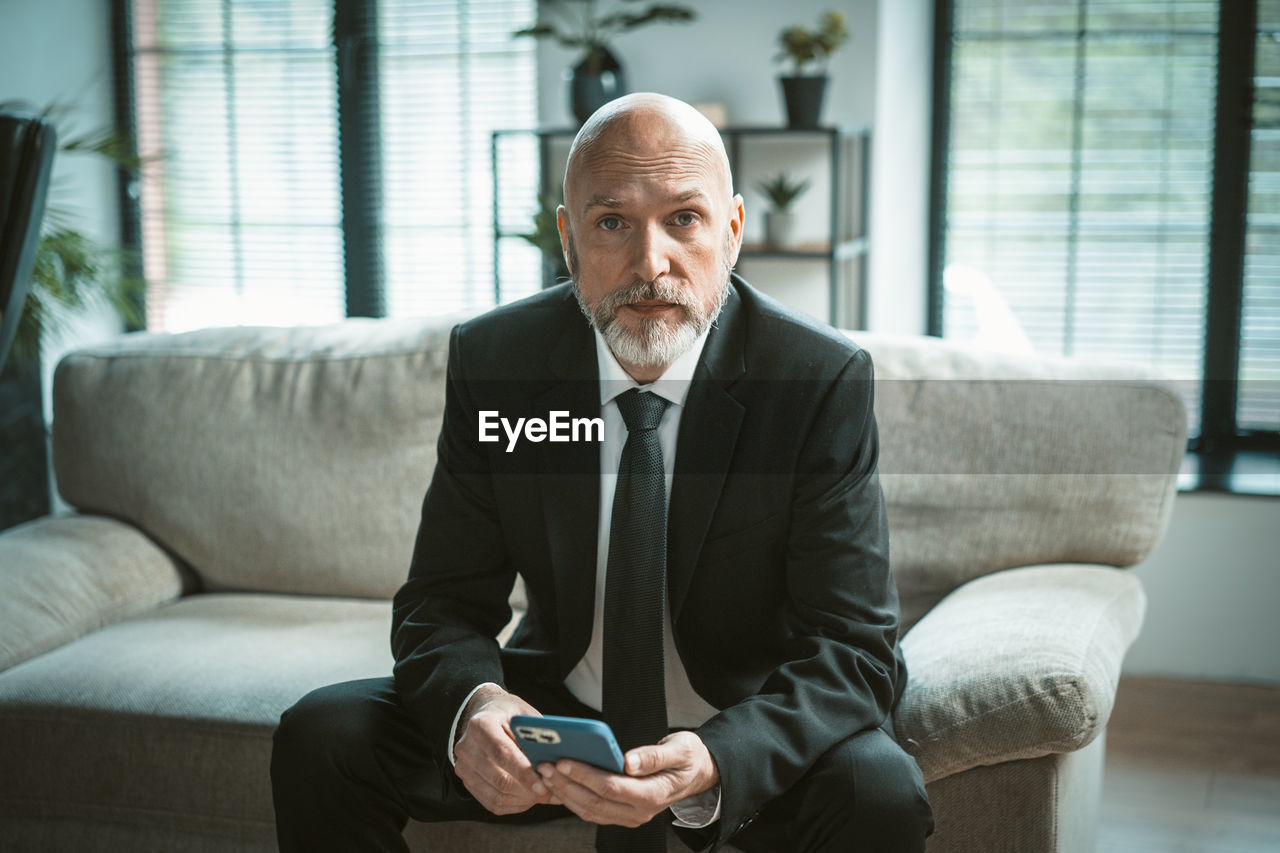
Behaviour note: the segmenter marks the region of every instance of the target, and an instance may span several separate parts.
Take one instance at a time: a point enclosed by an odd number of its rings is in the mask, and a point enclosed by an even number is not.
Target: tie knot
[[[667,400],[656,394],[649,392],[642,392],[634,388],[618,396],[615,400],[629,433],[656,429],[668,404]]]

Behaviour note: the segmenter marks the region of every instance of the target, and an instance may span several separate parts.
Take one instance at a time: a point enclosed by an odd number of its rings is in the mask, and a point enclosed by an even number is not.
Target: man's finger
[[[605,799],[616,802],[630,803],[643,798],[645,792],[639,782],[626,776],[601,769],[589,764],[569,759],[562,759],[554,765],[557,772],[572,779]]]
[[[537,775],[525,754],[505,732],[503,728],[492,728],[488,726],[480,726],[477,733],[479,737],[465,752],[469,760],[479,767],[490,765],[497,767],[518,780],[524,787],[529,788],[538,781]],[[455,755],[464,748],[467,738],[464,738],[455,750]],[[490,774],[489,777],[493,782],[496,778]]]
[[[592,823],[631,826],[639,825],[647,819],[640,810],[630,804],[607,799],[591,788],[554,770],[550,770],[545,778],[555,797],[565,806],[584,820]]]
[[[651,775],[665,769],[676,767],[684,763],[683,758],[678,750],[662,744],[657,745],[637,747],[627,752],[625,756],[625,769],[627,774],[631,776],[644,776]]]
[[[466,773],[460,777],[466,788],[486,810],[498,815],[510,813],[515,809],[508,796],[496,789],[480,776],[474,773]]]
[[[512,794],[521,790],[535,793],[532,788],[539,781],[536,773],[530,768],[513,771],[499,762],[484,757],[468,764],[478,776],[483,779],[493,788],[505,794]]]

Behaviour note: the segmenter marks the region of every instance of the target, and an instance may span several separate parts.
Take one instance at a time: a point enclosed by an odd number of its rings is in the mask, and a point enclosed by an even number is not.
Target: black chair
[[[33,111],[29,113],[11,104],[2,104],[0,108],[0,371],[2,371],[17,328],[35,261],[56,145],[56,131]]]

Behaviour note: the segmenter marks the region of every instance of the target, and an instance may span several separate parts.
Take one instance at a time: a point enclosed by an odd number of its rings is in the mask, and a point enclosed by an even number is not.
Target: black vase
[[[788,120],[788,127],[798,129],[814,129],[819,127],[823,100],[828,79],[827,75],[811,76],[790,76],[780,77]]]
[[[583,59],[569,70],[569,89],[571,109],[578,122],[582,123],[601,106],[627,93],[624,71],[616,57],[605,47],[601,47],[593,54],[590,50]]]

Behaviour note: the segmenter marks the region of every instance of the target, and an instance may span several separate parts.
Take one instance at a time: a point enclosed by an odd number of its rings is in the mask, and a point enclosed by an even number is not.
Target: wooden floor
[[[1280,688],[1123,678],[1108,731],[1106,766],[1098,846],[1101,853],[1280,853]]]

